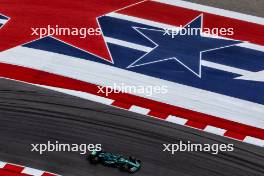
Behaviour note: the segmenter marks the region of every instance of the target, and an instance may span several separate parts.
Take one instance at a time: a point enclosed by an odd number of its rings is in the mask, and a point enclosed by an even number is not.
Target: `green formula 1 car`
[[[120,168],[120,170],[125,171],[130,173],[134,173],[138,171],[141,167],[141,161],[136,159],[132,157],[128,157],[128,158],[122,156],[122,155],[110,153],[111,152],[98,151],[94,151],[90,154],[89,159],[92,164],[102,163],[101,164],[108,166]]]

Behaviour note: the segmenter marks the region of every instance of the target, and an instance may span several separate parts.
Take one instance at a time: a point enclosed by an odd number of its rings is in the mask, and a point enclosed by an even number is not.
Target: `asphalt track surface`
[[[126,111],[55,92],[33,86],[20,83],[8,80],[0,79],[0,160],[15,163],[70,176],[111,176],[128,175],[117,170],[101,166],[92,166],[86,161],[85,156],[78,153],[71,153],[53,152],[40,155],[35,152],[30,152],[31,148],[30,143],[45,143],[49,140],[53,141],[57,140],[63,143],[102,143],[104,149],[110,151],[127,155],[133,155],[142,160],[143,164],[142,170],[134,175],[143,176],[260,176],[264,175],[264,152],[262,148],[210,134],[143,116]],[[176,143],[180,140],[187,141],[189,140],[196,143],[234,143],[236,151],[217,155],[213,155],[206,153],[196,153],[180,152],[173,155],[163,152],[163,143]],[[264,17],[263,10],[263,0],[247,1],[243,0],[237,1],[232,0],[230,1],[218,1],[208,2],[204,1],[201,3],[209,3],[210,5]],[[202,1],[196,0],[197,3]]]
[[[0,159],[4,161],[15,163],[70,176],[111,176],[128,175],[116,169],[105,167],[100,165],[96,166],[91,165],[86,161],[85,156],[75,152],[51,152],[40,155],[36,152],[31,152],[31,143],[45,143],[49,140],[53,141],[57,140],[61,143],[101,143],[105,150],[123,154],[135,156],[143,161],[143,168],[134,175],[147,176],[255,176],[259,176],[264,175],[264,152],[262,148],[214,135],[147,117],[74,97],[51,91],[29,85],[2,79],[0,85]],[[180,140],[185,141],[189,140],[196,143],[234,143],[236,151],[215,155],[199,152],[192,153],[188,152],[179,152],[174,155],[164,152],[162,143],[176,143]]]
[[[228,10],[239,12],[246,14],[251,15],[262,17],[264,17],[264,1],[262,0],[185,0],[187,1],[196,3],[210,6]]]

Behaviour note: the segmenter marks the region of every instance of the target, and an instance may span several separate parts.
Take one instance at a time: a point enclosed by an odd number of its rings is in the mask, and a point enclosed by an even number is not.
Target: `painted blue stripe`
[[[144,52],[123,47],[117,45],[109,44],[109,48],[115,61],[115,66],[109,63],[77,49],[70,46],[52,38],[46,36],[46,38],[24,45],[25,47],[29,47],[58,53],[93,61],[116,67],[154,77],[169,81],[186,85],[222,94],[258,103],[264,104],[264,83],[251,81],[232,79],[235,77],[240,76],[235,74],[222,71],[205,67],[202,67],[202,77],[201,79],[195,76],[181,65],[175,61],[171,60],[163,62],[127,69],[126,67],[136,60],[138,58],[145,54]]]
[[[264,52],[262,52],[250,49],[239,47],[230,47],[226,48],[217,50],[203,53],[203,59],[209,61],[229,66],[253,72],[257,71],[264,70]],[[137,32],[132,28],[134,26],[148,28],[159,29],[154,27],[120,19],[104,16],[99,19],[100,24],[103,30],[105,36],[133,43],[138,44],[149,47],[155,47],[152,43]],[[167,44],[170,45],[170,43]]]
[[[124,41],[130,42],[141,45],[151,47],[155,47],[155,45],[148,40],[147,40],[134,29],[132,28],[135,27],[140,27],[147,28],[160,29],[155,27],[144,25],[139,23],[129,22],[131,21],[122,20],[110,17],[104,16],[99,19],[99,22],[101,26],[103,32],[105,36],[121,40],[126,40]]]
[[[75,57],[86,59],[97,59],[96,57],[92,55],[66,44],[50,37],[46,37],[24,45],[23,46],[36,49],[52,52],[66,55],[70,56]]]
[[[8,18],[2,15],[0,15],[0,19],[8,20]]]
[[[228,47],[230,48],[226,48],[209,52],[203,53],[203,59],[213,62],[241,69],[255,72],[259,71],[264,70],[264,53],[259,51],[254,50],[241,47]]]

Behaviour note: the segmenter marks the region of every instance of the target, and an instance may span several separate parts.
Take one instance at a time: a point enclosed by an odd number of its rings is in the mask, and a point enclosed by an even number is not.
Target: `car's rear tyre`
[[[127,172],[128,170],[129,172],[129,168],[128,164],[123,164],[125,165],[122,165],[120,169],[123,171]]]

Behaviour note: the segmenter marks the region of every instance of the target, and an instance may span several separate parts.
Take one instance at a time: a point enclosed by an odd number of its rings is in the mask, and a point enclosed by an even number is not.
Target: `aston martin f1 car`
[[[118,154],[114,154],[109,152],[101,151],[94,151],[90,153],[89,159],[91,164],[96,164],[100,163],[107,166],[116,167],[121,169],[119,170],[125,171],[130,173],[134,173],[138,171],[141,167],[141,161],[139,160],[137,160],[133,157],[128,157],[128,158]]]

